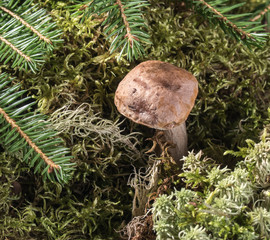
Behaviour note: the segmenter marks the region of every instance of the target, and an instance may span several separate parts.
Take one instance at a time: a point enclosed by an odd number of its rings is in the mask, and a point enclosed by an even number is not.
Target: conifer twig
[[[34,33],[42,40],[43,40],[47,43],[52,44],[51,40],[43,35],[37,30],[23,19],[19,16],[14,13],[6,8],[2,6],[0,6],[0,9],[4,11],[19,21],[25,26],[28,28]]]
[[[200,2],[208,8],[214,13],[219,16],[223,20],[225,24],[233,28],[234,31],[238,32],[241,36],[242,40],[243,39],[247,37],[253,39],[255,38],[250,34],[241,29],[235,24],[231,21],[225,16],[220,12],[209,4],[203,0],[197,0]]]
[[[119,7],[120,8],[121,16],[123,20],[127,33],[125,36],[126,38],[127,36],[130,46],[132,46],[133,40],[134,39],[139,40],[135,38],[131,32],[130,26],[128,20],[127,22],[127,17],[124,11],[124,7],[121,1],[122,0],[116,0],[116,3]]]
[[[256,16],[252,19],[250,20],[253,22],[259,19],[269,11],[270,11],[270,5],[267,6],[267,7]]]
[[[62,31],[56,28],[56,23],[52,22],[52,18],[48,14],[45,9],[39,8],[35,5],[32,5],[33,0],[25,0],[27,1],[14,0],[10,1],[6,0],[4,1],[0,1],[0,20],[1,24],[0,31],[0,60],[2,64],[12,63],[11,68],[19,67],[19,69],[30,70],[34,72],[44,63],[46,54],[52,52],[56,43],[63,42],[59,37]]]
[[[16,47],[10,42],[4,38],[5,37],[0,36],[0,40],[6,44],[15,51],[21,56],[28,62],[31,62],[31,58],[25,54],[20,50]]]
[[[48,173],[50,173],[54,170],[52,169],[59,169],[60,167],[60,166],[56,164],[44,154],[42,150],[36,145],[22,129],[18,126],[14,120],[10,118],[6,112],[1,108],[0,109],[0,114],[2,114],[5,119],[10,125],[12,129],[15,128],[17,132],[21,135],[22,139],[23,137],[27,143],[37,152],[47,165],[49,165]]]
[[[145,54],[144,49],[144,45],[151,44],[150,37],[146,30],[147,27],[143,18],[142,8],[149,5],[148,1],[144,0],[94,0],[90,1],[88,0],[83,1],[81,0],[75,0],[76,3],[78,3],[74,8],[75,11],[74,16],[77,16],[83,13],[82,18],[82,22],[86,20],[90,15],[105,15],[106,17],[102,24],[105,28],[104,29],[104,34],[106,34],[108,39],[112,39],[110,49],[111,53],[119,49],[118,60],[122,56],[126,55],[129,60],[136,59],[140,56],[142,56]]]

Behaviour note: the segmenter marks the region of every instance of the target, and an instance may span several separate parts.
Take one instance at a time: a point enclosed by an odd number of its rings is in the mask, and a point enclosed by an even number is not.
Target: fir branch
[[[267,41],[267,34],[264,30],[264,26],[259,22],[246,21],[246,17],[251,16],[251,13],[235,14],[228,13],[244,5],[246,3],[241,3],[230,6],[224,6],[229,0],[216,0],[209,2],[204,1],[206,0],[195,0],[190,2],[195,5],[195,10],[202,14],[207,20],[215,25],[219,24],[223,31],[249,47],[251,45],[260,46]]]
[[[222,21],[229,26],[233,28],[232,29],[240,34],[242,39],[248,37],[254,39],[254,37],[252,35],[237,27],[237,25],[232,22],[233,21],[228,20],[228,18],[223,14],[219,11],[203,0],[197,0],[200,2],[208,8],[215,14],[219,16]]]
[[[21,137],[25,139],[25,140],[29,145],[29,146],[35,150],[35,152],[39,154],[41,158],[45,161],[46,164],[50,166],[48,170],[49,174],[50,173],[55,169],[59,169],[60,167],[60,166],[56,164],[44,154],[44,153],[30,138],[16,123],[0,106],[0,114],[2,114],[5,119],[7,123],[9,123],[12,129],[16,129],[16,130],[20,135]]]
[[[13,12],[2,6],[0,6],[0,9],[4,11],[19,21],[28,28],[34,33],[39,36],[39,38],[47,43],[52,44],[51,40],[45,36],[43,35],[32,26],[24,20],[24,19],[17,15]]]
[[[3,44],[0,44],[0,60],[5,64],[12,62],[11,68],[19,67],[20,71],[22,69],[28,70],[29,69],[34,72],[38,69],[38,67],[44,63],[45,55],[53,50],[55,44],[62,41],[59,37],[61,31],[56,29],[56,24],[51,21],[51,17],[47,14],[45,10],[37,8],[37,5],[32,5],[32,0],[21,1],[17,0],[11,1],[4,0],[0,2],[0,40]]]
[[[74,164],[70,162],[71,156],[69,156],[70,150],[62,146],[63,142],[60,138],[56,138],[57,132],[51,129],[49,122],[45,121],[46,117],[41,114],[35,114],[28,111],[31,110],[31,106],[35,104],[30,97],[22,97],[26,91],[24,90],[19,91],[20,85],[8,87],[9,83],[13,80],[7,74],[3,73],[0,76],[0,140],[1,144],[8,153],[13,153],[19,156],[21,155],[22,160],[28,163],[30,167],[36,166],[34,172],[39,172],[45,180],[47,178],[54,181],[55,177],[60,183],[65,183],[70,177]]]
[[[0,32],[1,40],[3,44],[0,45],[0,60],[3,64],[7,64],[8,62],[12,62],[11,68],[14,68],[18,66],[20,70],[24,68],[26,70],[31,69],[34,73],[38,68],[44,61],[44,56],[47,51],[43,48],[40,47],[40,43],[35,38],[34,40],[31,33],[27,32],[23,32],[23,26],[14,26],[14,21],[10,20],[0,28]]]
[[[270,12],[270,5],[269,5],[265,7],[265,9],[261,11],[258,15],[251,19],[252,22],[256,21],[266,14],[269,10]]]
[[[144,0],[130,0],[126,1],[120,0],[94,0],[90,2],[88,1],[80,2],[82,1],[77,1],[79,4],[74,7],[77,11],[75,15],[83,13],[82,21],[83,21],[92,14],[96,14],[99,15],[103,14],[106,16],[106,20],[101,24],[105,26],[104,33],[109,35],[106,37],[109,39],[113,38],[111,43],[110,52],[113,53],[120,48],[118,60],[122,55],[126,55],[129,60],[136,59],[144,54],[144,44],[150,44],[150,38],[146,31],[146,25],[144,21],[143,16],[141,9],[149,4]]]
[[[136,38],[132,35],[129,23],[127,19],[127,17],[125,13],[123,4],[122,4],[121,0],[116,0],[116,4],[118,4],[124,24],[125,25],[127,34],[124,36],[127,37],[130,45],[132,46],[133,40],[133,38],[137,40],[139,39],[137,38]]]
[[[1,36],[0,35],[0,40],[3,42],[16,52],[21,56],[27,61],[30,62],[31,60],[32,59],[17,48],[11,43],[3,37]]]

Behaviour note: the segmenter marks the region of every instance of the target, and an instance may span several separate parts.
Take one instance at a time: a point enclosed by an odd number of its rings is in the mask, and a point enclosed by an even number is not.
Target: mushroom
[[[196,79],[192,74],[185,70],[177,67],[169,63],[153,60],[149,60],[141,63],[131,70],[119,84],[115,94],[115,104],[118,110],[121,114],[137,123],[156,129],[163,130],[166,142],[172,143],[172,147],[168,150],[173,159],[177,162],[187,154],[187,135],[185,122],[192,108],[193,108],[198,91],[198,83]]]

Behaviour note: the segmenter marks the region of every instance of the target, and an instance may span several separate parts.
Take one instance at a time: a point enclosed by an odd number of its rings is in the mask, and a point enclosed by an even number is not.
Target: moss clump
[[[198,150],[203,149],[204,153],[221,162],[233,160],[229,157],[224,159],[223,152],[228,149],[236,149],[237,146],[243,146],[246,138],[258,140],[257,136],[265,124],[269,122],[267,109],[269,105],[270,87],[269,76],[270,78],[270,64],[269,60],[270,54],[270,40],[262,49],[256,48],[250,50],[231,39],[218,28],[214,29],[202,19],[191,11],[183,7],[175,13],[175,8],[169,7],[163,3],[159,3],[152,1],[154,5],[148,12],[147,18],[153,44],[149,51],[149,59],[157,59],[175,64],[177,66],[187,69],[195,75],[199,83],[199,93],[194,107],[187,122],[189,137],[190,149],[194,148]]]
[[[14,158],[8,159],[4,156],[0,171],[5,168],[1,177],[1,182],[4,187],[0,187],[0,210],[4,217],[0,220],[1,238],[13,239],[119,239],[119,233],[115,231],[132,219],[133,189],[127,185],[130,174],[134,172],[134,168],[146,167],[149,158],[144,149],[149,149],[151,142],[144,141],[154,133],[145,127],[135,125],[118,114],[113,103],[114,92],[119,82],[131,68],[139,62],[149,59],[156,59],[167,61],[190,71],[197,77],[200,85],[200,92],[195,106],[187,122],[189,135],[190,149],[200,150],[220,163],[224,163],[224,151],[228,149],[236,150],[237,146],[243,147],[247,138],[256,140],[258,133],[269,120],[267,109],[269,102],[269,60],[270,55],[269,43],[262,49],[249,50],[227,38],[219,29],[213,29],[200,18],[189,11],[180,11],[168,0],[168,4],[151,1],[152,5],[148,9],[146,15],[153,44],[147,49],[148,57],[133,63],[129,63],[123,59],[117,63],[115,56],[108,53],[109,43],[102,34],[102,18],[91,18],[81,25],[79,17],[72,17],[68,6],[70,1],[39,1],[39,3],[49,9],[63,32],[64,44],[56,49],[37,76],[26,73],[17,73],[22,85],[38,100],[38,109],[50,116],[55,127],[60,129],[67,146],[71,148],[77,168],[72,179],[68,185],[62,186],[56,183],[47,183]],[[238,211],[241,207],[238,200],[233,198],[228,209],[235,205],[233,219],[229,226],[230,230],[224,230],[221,235],[235,236],[229,231],[252,235],[254,230],[260,228],[258,215],[247,214]],[[226,170],[222,179],[218,173],[225,169],[216,167],[211,173],[212,183],[207,180],[205,172],[192,182],[196,191],[200,188],[211,186],[216,189],[215,184],[232,175],[232,171]],[[190,236],[190,232],[196,231],[197,240],[210,234],[203,230],[207,227],[216,233],[218,227],[214,223],[214,217],[221,217],[215,213],[211,219],[213,225],[185,228],[185,232],[181,232],[182,238]],[[175,171],[174,166],[167,161],[162,161],[160,179]],[[10,196],[14,180],[22,186],[21,193],[13,200]],[[188,204],[187,209],[190,214],[187,220],[191,222],[199,215],[194,205]],[[210,202],[211,206],[221,204],[225,191]],[[184,190],[200,199],[208,199],[206,192],[196,196],[194,189]],[[211,211],[200,202],[195,203],[204,210]],[[234,160],[233,155],[227,155],[225,161]],[[249,196],[241,199],[246,203],[251,200]],[[201,214],[203,218],[207,219],[207,214]],[[225,216],[222,223],[228,220]],[[245,173],[240,176],[246,178]]]
[[[131,218],[131,213],[133,194],[127,184],[129,176],[133,171],[134,165],[144,165],[145,156],[139,151],[144,147],[138,145],[142,136],[136,133],[129,134],[131,130],[123,128],[130,126],[128,121],[120,121],[113,104],[113,94],[118,82],[128,70],[129,64],[123,61],[119,63],[108,52],[108,44],[102,35],[101,23],[103,19],[90,19],[84,24],[80,24],[80,18],[72,18],[66,3],[57,1],[48,3],[47,7],[52,4],[52,13],[63,32],[64,44],[55,49],[40,72],[35,75],[28,73],[19,72],[17,75],[22,84],[37,100],[39,110],[51,117],[54,126],[62,131],[62,137],[71,149],[77,167],[71,181],[65,187],[55,183],[45,182],[30,169],[26,169],[23,163],[18,162],[19,166],[15,169],[18,176],[10,179],[5,176],[1,181],[5,187],[1,188],[2,201],[5,206],[4,218],[0,218],[0,224],[2,232],[0,239],[93,239],[118,239],[118,234],[115,230],[119,229],[123,221]],[[21,203],[11,207],[8,190],[16,178],[18,183],[22,186],[22,191],[17,200]],[[0,166],[6,166],[8,171],[12,171],[12,166],[18,161],[14,156],[9,165],[5,162]]]
[[[254,142],[247,148],[241,150],[242,154],[246,156],[233,171],[226,168],[221,168],[208,158],[202,158],[202,152],[195,155],[192,151],[188,156],[183,158],[183,173],[180,175],[186,184],[186,189],[177,190],[168,195],[162,195],[157,199],[153,205],[153,214],[154,228],[157,234],[157,239],[264,239],[268,239],[270,234],[269,207],[269,196],[268,192],[269,184],[265,184],[268,178],[270,171],[268,166],[270,162],[270,142],[265,130],[260,142],[256,144]]]

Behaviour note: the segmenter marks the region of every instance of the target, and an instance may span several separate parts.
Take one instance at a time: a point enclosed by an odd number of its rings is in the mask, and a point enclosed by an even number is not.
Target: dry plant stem
[[[46,42],[51,44],[51,40],[44,36],[37,30],[28,23],[23,19],[14,13],[2,6],[1,5],[0,9],[4,11],[19,21],[25,26],[28,28],[37,35],[38,35],[40,39],[44,40]]]
[[[173,158],[177,164],[180,164],[180,159],[184,156],[186,156],[188,151],[187,148],[188,139],[186,129],[186,125],[184,121],[182,124],[172,129],[168,130],[164,130],[164,135],[165,139],[167,142],[172,144],[172,147],[169,148],[168,151]]]
[[[44,154],[40,148],[33,142],[32,141],[16,123],[13,119],[11,119],[5,111],[1,108],[0,109],[0,114],[4,116],[5,120],[11,125],[11,127],[16,129],[16,130],[26,141],[40,156],[44,161],[46,164],[50,166],[48,170],[49,173],[53,171],[53,169],[59,169],[60,167],[60,166],[56,164]]]
[[[26,55],[21,51],[17,48],[11,43],[3,37],[1,36],[0,35],[0,40],[9,46],[21,56],[27,61],[30,62],[31,60],[31,58],[30,57]]]
[[[144,173],[140,168],[137,172],[135,168],[135,170],[134,174],[130,175],[130,177],[128,181],[128,185],[129,185],[135,189],[135,192],[133,200],[132,213],[133,217],[143,215],[145,212],[145,207],[148,201],[148,195],[155,191],[157,187],[159,174],[159,170],[158,165],[159,165],[159,161],[155,161],[152,166],[148,167]]]

